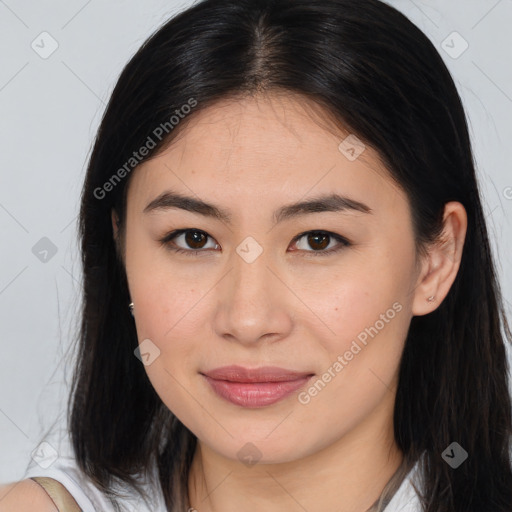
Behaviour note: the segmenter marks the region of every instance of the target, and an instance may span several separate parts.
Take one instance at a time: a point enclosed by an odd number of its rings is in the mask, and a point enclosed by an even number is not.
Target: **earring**
[[[131,302],[128,306],[130,310],[131,315],[134,316],[133,312],[134,306],[133,302]]]
[[[435,297],[433,296],[431,296],[427,298],[427,301],[431,302],[434,301]]]

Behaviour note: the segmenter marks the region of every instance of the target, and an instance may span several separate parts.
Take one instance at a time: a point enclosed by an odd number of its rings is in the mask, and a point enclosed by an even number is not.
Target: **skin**
[[[399,363],[411,317],[427,314],[437,308],[448,292],[459,268],[467,223],[466,212],[459,202],[446,203],[444,243],[432,245],[426,258],[416,256],[408,197],[392,180],[375,152],[369,147],[352,162],[337,148],[347,134],[329,124],[325,115],[294,94],[272,94],[221,102],[196,114],[167,150],[136,168],[128,188],[126,230],[118,234],[115,211],[111,212],[114,234],[122,247],[139,342],[149,338],[161,353],[146,369],[149,379],[164,403],[199,439],[189,478],[190,505],[200,512],[335,510],[339,512],[361,512],[373,504],[403,458],[393,438],[393,412]],[[273,405],[260,408],[245,408],[229,403],[214,393],[199,372],[234,363],[252,368],[269,365],[314,373],[317,380],[348,350],[359,334],[379,320],[397,302],[402,307],[307,405],[299,402],[295,393]],[[372,212],[316,212],[273,224],[272,212],[283,205],[333,191],[369,205]],[[169,188],[230,210],[232,224],[174,208],[142,213],[147,204]],[[158,241],[170,231],[186,228],[204,231],[208,238],[188,246],[184,235],[174,239],[175,247],[204,250],[198,256],[176,253]],[[328,237],[324,245],[309,243],[307,236],[295,241],[295,236],[314,229],[341,235],[351,243],[347,247]],[[244,260],[235,250],[250,235],[264,250],[251,264]],[[247,466],[236,455],[250,441],[262,454],[256,465]],[[323,256],[309,256],[336,246],[342,250]]]
[[[0,512],[58,512],[57,508],[52,500],[43,488],[37,483],[29,478],[18,482],[0,485]]]

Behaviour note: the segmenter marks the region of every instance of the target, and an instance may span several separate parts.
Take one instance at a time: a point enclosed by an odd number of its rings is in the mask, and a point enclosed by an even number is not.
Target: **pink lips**
[[[315,374],[309,373],[292,371],[277,367],[262,367],[254,369],[250,369],[239,366],[225,366],[206,372],[202,374],[216,393],[223,398],[234,404],[245,407],[260,407],[270,405],[279,401],[303,386]]]

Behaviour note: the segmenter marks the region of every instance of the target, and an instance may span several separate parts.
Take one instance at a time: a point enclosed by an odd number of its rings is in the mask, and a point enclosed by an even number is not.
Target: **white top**
[[[84,512],[115,512],[113,506],[105,495],[79,469],[74,458],[68,435],[58,437],[54,435],[47,437],[32,454],[32,459],[27,468],[23,478],[42,476],[53,478],[64,485]],[[385,509],[386,512],[421,512],[420,502],[411,482],[417,475],[418,463],[415,464]],[[150,504],[146,502],[134,491],[129,492],[124,486],[121,491],[129,496],[125,499],[118,501],[122,507],[123,512],[167,512],[160,488],[147,493],[156,501]],[[144,482],[144,490],[149,489],[148,483]],[[415,480],[416,486],[419,481]]]

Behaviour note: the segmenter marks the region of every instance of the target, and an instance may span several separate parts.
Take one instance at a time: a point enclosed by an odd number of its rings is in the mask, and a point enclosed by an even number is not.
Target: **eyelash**
[[[297,235],[292,242],[296,242],[308,234],[321,234],[326,235],[340,243],[339,245],[327,250],[311,251],[302,251],[308,253],[307,257],[311,256],[315,257],[320,256],[327,256],[340,251],[346,247],[352,245],[349,241],[339,235],[328,231],[316,230],[310,230]],[[158,240],[162,245],[166,245],[168,249],[178,253],[183,253],[189,256],[196,256],[209,250],[203,249],[183,249],[179,247],[174,247],[170,245],[171,240],[184,233],[191,232],[201,233],[212,239],[206,232],[198,229],[188,228],[190,229],[183,229],[175,230],[167,234],[162,238]]]

